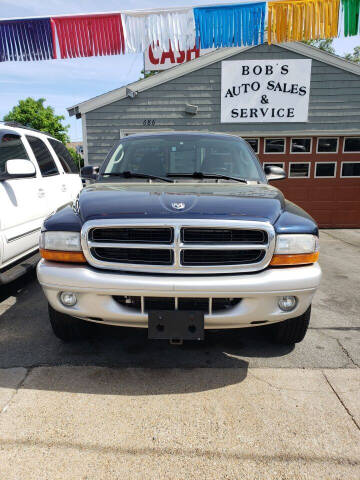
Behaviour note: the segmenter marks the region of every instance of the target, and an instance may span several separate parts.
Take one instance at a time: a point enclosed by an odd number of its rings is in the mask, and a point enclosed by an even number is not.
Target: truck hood
[[[274,224],[284,209],[284,198],[281,192],[273,186],[263,184],[217,183],[198,183],[150,184],[134,182],[135,183],[96,183],[84,189],[79,196],[78,211],[82,223],[90,220],[138,218],[144,219],[163,218],[197,218],[247,220],[265,221]]]

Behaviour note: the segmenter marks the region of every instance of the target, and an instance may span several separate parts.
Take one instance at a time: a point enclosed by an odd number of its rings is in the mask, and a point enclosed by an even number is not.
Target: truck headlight
[[[308,234],[282,234],[277,236],[275,251],[272,259],[270,265],[275,266],[298,265],[302,265],[314,263],[318,260],[319,254],[319,244],[317,236]]]
[[[39,245],[41,255],[44,259],[54,261],[78,263],[82,263],[87,262],[82,251],[80,236],[79,232],[49,231],[41,233]]]

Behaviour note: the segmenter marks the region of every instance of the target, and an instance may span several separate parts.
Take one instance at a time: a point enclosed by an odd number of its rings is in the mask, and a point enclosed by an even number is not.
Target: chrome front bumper
[[[321,278],[321,270],[318,264],[300,267],[284,268],[270,268],[261,272],[251,274],[194,276],[149,275],[102,271],[86,266],[63,264],[41,260],[37,268],[38,279],[51,306],[57,311],[86,320],[120,326],[148,328],[148,314],[136,311],[116,302],[112,296],[177,297],[207,297],[212,298],[233,297],[242,299],[240,303],[228,310],[205,315],[205,329],[235,328],[253,326],[255,322],[277,322],[303,314],[309,306]],[[289,313],[283,312],[278,307],[278,296],[293,295],[298,299],[297,307]],[[59,300],[59,294],[63,291],[76,292],[79,302],[73,307],[64,307]]]

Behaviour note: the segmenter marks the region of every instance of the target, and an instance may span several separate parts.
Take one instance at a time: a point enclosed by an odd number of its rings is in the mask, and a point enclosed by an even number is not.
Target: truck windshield
[[[204,174],[212,174],[214,178],[218,175],[224,177],[235,177],[248,180],[264,181],[264,176],[258,161],[244,140],[238,138],[213,135],[179,134],[165,134],[163,135],[153,135],[128,137],[120,141],[109,154],[100,171],[100,175],[109,178],[125,172],[130,172],[165,177],[173,175],[177,180],[181,179],[181,174],[184,174],[184,179],[191,180],[193,172],[201,172],[204,176],[199,176],[195,178],[209,178]]]

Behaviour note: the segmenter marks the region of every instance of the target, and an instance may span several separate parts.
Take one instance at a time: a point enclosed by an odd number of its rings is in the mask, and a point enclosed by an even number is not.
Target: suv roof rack
[[[15,121],[5,121],[0,123],[6,126],[18,128],[22,128],[28,130],[40,133],[42,133],[50,137],[56,139],[51,134],[45,131],[41,131],[37,129],[32,128]]]

